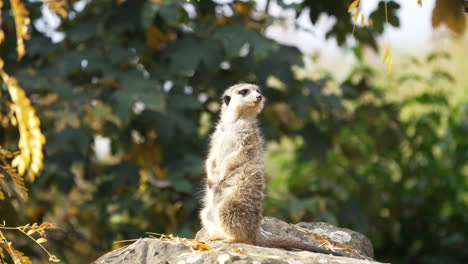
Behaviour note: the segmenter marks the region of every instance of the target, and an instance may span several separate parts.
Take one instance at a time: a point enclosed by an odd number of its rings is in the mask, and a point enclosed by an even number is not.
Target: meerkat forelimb
[[[281,237],[267,237],[261,234],[260,229],[262,219],[265,182],[264,177],[263,142],[257,120],[257,116],[263,108],[265,99],[256,85],[242,83],[230,87],[224,93],[220,119],[211,137],[208,157],[205,164],[206,168],[207,179],[203,201],[203,208],[200,215],[202,224],[207,232],[209,240],[220,240],[232,243],[243,243],[261,246],[291,249],[298,249],[341,256],[341,254],[313,246],[303,242]]]

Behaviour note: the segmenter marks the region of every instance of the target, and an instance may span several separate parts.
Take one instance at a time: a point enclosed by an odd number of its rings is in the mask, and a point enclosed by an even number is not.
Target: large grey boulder
[[[288,264],[343,264],[347,263],[352,264],[362,263],[371,264],[378,264],[373,259],[373,247],[369,240],[363,235],[348,229],[338,228],[325,223],[300,223],[296,225],[291,225],[274,218],[266,217],[263,222],[262,228],[265,235],[276,235],[300,240],[321,247],[331,249],[347,257],[340,257],[304,251],[289,251],[281,249],[269,248],[240,244],[229,244],[216,241],[206,241],[206,244],[202,243],[205,233],[203,229],[198,232],[195,240],[180,238],[159,239],[151,238],[140,239],[131,245],[113,251],[96,260],[93,264],[110,263],[173,264],[187,264],[210,263],[225,264],[229,263],[248,264],[277,264],[283,263]]]

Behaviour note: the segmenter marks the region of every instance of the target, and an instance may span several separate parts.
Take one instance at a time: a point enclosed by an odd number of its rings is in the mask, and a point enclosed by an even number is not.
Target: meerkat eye
[[[256,89],[256,92],[260,94],[260,90],[258,89]]]
[[[231,99],[231,97],[226,95],[226,96],[223,97],[223,100],[226,105],[229,105],[229,103]]]
[[[240,94],[244,96],[245,95],[248,93],[248,89],[244,89],[238,92],[238,94]]]

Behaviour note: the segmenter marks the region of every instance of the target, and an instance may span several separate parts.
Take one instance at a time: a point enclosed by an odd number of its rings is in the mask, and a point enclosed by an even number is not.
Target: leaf
[[[174,25],[178,26],[178,22],[181,17],[181,14],[177,1],[163,1],[163,5],[161,9],[160,8],[159,13],[164,20],[170,25]]]
[[[41,244],[47,242],[47,239],[45,238],[40,238],[35,241],[39,244]]]
[[[4,41],[5,37],[5,34],[2,28],[0,27],[0,44]],[[2,15],[1,11],[3,7],[3,1],[0,1],[0,17],[1,19]],[[3,68],[3,60],[1,60],[0,64],[0,68]],[[0,26],[2,22],[0,18]],[[1,251],[1,247],[0,249]]]
[[[234,10],[238,13],[245,16],[248,16],[251,12],[255,5],[251,2],[235,2],[234,5]]]
[[[442,24],[444,24],[453,32],[458,35],[462,35],[465,30],[466,26],[466,17],[463,11],[463,5],[462,1],[448,0],[437,0],[436,4],[433,10],[432,17],[432,24],[433,28],[437,27]]]
[[[348,9],[348,13],[351,13],[354,8],[357,7],[358,3],[359,5],[360,0],[356,0],[354,1],[350,4],[350,5]]]
[[[191,248],[195,250],[202,251],[207,251],[211,250],[211,246],[199,241],[195,241],[197,240],[193,241],[194,243],[191,244]]]
[[[358,15],[359,17],[360,12],[360,8],[357,8],[355,13],[352,15],[352,19],[357,19]]]
[[[205,53],[205,51],[202,46],[199,45],[199,40],[191,36],[179,39],[167,47],[164,56],[170,58],[170,67],[171,71],[180,75],[186,75],[188,76],[194,73],[202,59]]]
[[[219,65],[220,65],[223,59],[222,49],[220,44],[219,41],[213,40],[215,39],[208,39],[198,45],[202,45],[203,49],[203,54],[202,61],[207,67],[211,72],[218,72],[220,69]]]
[[[443,94],[436,94],[424,93],[424,94],[413,97],[407,99],[404,104],[412,103],[416,103],[430,105],[442,105],[447,106],[448,104],[447,96]]]
[[[171,105],[171,109],[176,110],[193,110],[200,109],[201,105],[199,101],[198,101],[196,97],[189,95],[177,94],[173,94],[168,97],[168,100]]]
[[[4,189],[8,187],[4,179],[5,178],[5,174],[10,177],[13,183],[14,188],[19,192],[20,197],[25,201],[28,197],[28,191],[24,183],[24,178],[19,175],[15,170],[8,162],[5,158],[12,158],[15,154],[1,148],[0,145],[0,187]],[[0,200],[5,199],[5,195],[2,191],[0,195]],[[10,196],[9,192],[6,193]]]
[[[214,38],[222,42],[224,49],[228,58],[232,58],[239,57],[241,49],[248,45],[252,48],[255,56],[257,60],[265,59],[271,52],[275,50],[276,46],[274,42],[268,39],[254,31],[249,30],[238,25],[229,25],[220,28],[214,33]]]
[[[60,262],[60,258],[59,260],[55,255],[50,255],[48,261],[55,262]]]
[[[10,255],[12,258],[14,262],[14,264],[32,264],[31,259],[30,261],[29,257],[25,256],[24,253],[12,247],[10,243],[9,247],[8,247]]]
[[[387,23],[395,27],[400,27],[400,21],[398,15],[397,17],[398,10],[401,6],[399,4],[393,1],[386,1],[386,8],[385,6],[385,2],[381,1],[378,5],[377,9],[370,14],[369,18],[372,20],[373,30],[379,33],[382,33],[384,29],[384,25]]]
[[[12,0],[10,1],[15,21],[16,34],[17,40],[17,48],[18,60],[22,58],[25,54],[26,50],[25,49],[24,40],[30,37],[28,33],[28,27],[30,23],[29,13],[24,4],[19,0]]]
[[[74,43],[78,43],[76,44],[82,43],[98,35],[98,28],[95,24],[84,22],[78,24],[69,30],[67,32],[67,39]]]
[[[385,63],[388,59],[390,56],[390,47],[386,47],[384,53],[383,60],[382,58],[382,63]]]
[[[391,74],[392,70],[393,60],[392,62],[392,57],[390,57],[388,61],[387,70],[387,74]]]
[[[55,13],[65,18],[67,17],[67,11],[66,9],[68,6],[67,0],[47,0],[43,2],[48,5],[49,9]]]
[[[151,25],[146,32],[145,38],[146,42],[147,45],[154,50],[159,51],[165,48],[167,43],[173,42],[176,38],[176,34],[172,32],[164,32],[154,25]]]
[[[87,113],[83,121],[91,127],[96,130],[100,130],[106,122],[110,122],[119,127],[122,125],[121,120],[112,112],[112,108],[108,105],[105,104],[100,101],[96,101],[93,105],[86,106]]]
[[[158,4],[150,1],[146,1],[143,6],[141,18],[141,23],[144,30],[147,30],[152,24],[154,19],[158,13],[161,7],[161,4]]]

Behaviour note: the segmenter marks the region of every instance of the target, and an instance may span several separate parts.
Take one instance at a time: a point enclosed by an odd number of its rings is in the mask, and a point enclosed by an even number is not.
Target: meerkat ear
[[[231,99],[231,97],[226,95],[226,96],[223,97],[223,100],[226,105],[229,105],[229,103]]]

